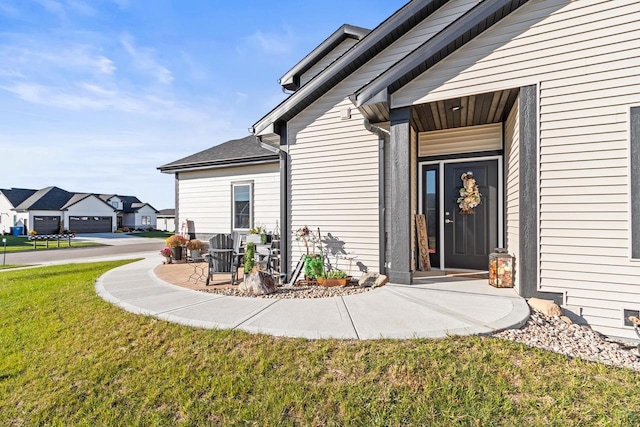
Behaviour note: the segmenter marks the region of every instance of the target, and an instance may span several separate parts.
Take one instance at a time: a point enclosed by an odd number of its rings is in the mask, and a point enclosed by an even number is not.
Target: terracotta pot
[[[318,285],[328,287],[342,286],[346,286],[347,284],[350,280],[350,278],[337,279],[317,278]]]

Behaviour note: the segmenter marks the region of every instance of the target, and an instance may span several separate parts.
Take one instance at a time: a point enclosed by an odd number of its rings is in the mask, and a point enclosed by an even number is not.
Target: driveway
[[[32,250],[25,252],[7,252],[6,257],[6,264],[56,264],[72,262],[88,262],[121,259],[144,258],[156,253],[160,259],[159,252],[164,246],[164,239],[156,238],[144,238],[117,233],[97,233],[95,234],[81,234],[72,239],[72,248]],[[91,241],[109,246],[87,247],[73,247],[73,243],[79,241]]]

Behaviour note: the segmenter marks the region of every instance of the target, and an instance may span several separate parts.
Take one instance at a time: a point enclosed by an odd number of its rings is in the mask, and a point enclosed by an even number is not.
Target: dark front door
[[[444,256],[446,268],[454,268],[480,270],[488,270],[488,256],[497,245],[498,237],[498,160],[487,160],[458,163],[444,164]],[[472,173],[481,195],[480,204],[473,209],[473,214],[463,214],[460,210],[458,200],[460,196],[460,190],[464,184],[461,176],[468,172]]]

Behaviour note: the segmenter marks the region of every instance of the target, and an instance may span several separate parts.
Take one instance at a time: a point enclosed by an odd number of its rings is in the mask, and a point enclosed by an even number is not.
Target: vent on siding
[[[630,316],[634,316],[638,318],[640,318],[640,310],[624,309],[623,310],[623,316],[624,326],[631,327],[635,326],[634,325],[629,319]]]

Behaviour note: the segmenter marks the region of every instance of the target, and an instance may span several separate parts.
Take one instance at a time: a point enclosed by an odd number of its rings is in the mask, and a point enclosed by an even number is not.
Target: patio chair
[[[208,261],[208,272],[205,285],[209,286],[211,275],[217,273],[231,273],[231,284],[235,284],[237,277],[237,273],[241,263],[242,256],[239,251],[240,247],[240,236],[235,232],[230,235],[226,234],[216,234],[209,239],[209,252],[206,257]]]

